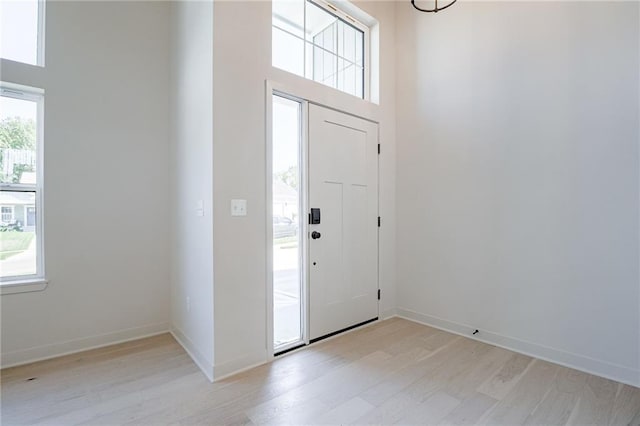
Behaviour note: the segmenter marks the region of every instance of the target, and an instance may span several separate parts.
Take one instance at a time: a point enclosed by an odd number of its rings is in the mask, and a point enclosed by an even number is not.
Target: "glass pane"
[[[356,69],[355,65],[346,62],[346,66],[341,71],[344,77],[344,84],[343,91],[344,91],[350,94],[356,95],[357,92],[356,87]]]
[[[304,2],[299,0],[273,0],[272,5],[272,25],[280,28],[300,38],[304,38]]]
[[[336,77],[336,87],[338,90],[345,91],[345,75],[344,71],[346,62],[342,59],[338,58],[338,71]]]
[[[343,36],[342,43],[344,47],[341,57],[342,56],[347,60],[351,62],[356,62],[356,30],[352,27],[341,22],[343,30],[342,33]]]
[[[323,78],[321,81],[322,83],[335,88],[337,84],[336,81],[337,61],[337,57],[333,54],[325,51],[323,54]]]
[[[36,184],[36,164],[37,102],[0,96],[0,183],[13,183]]]
[[[356,68],[356,90],[354,94],[359,97],[363,98],[364,96],[364,68]]]
[[[312,76],[315,81],[320,81],[324,80],[323,50],[313,45],[313,76]]]
[[[0,1],[0,57],[20,62],[34,65],[38,65],[38,4],[37,0],[22,0],[18,1]]]
[[[273,95],[273,107],[272,162],[273,178],[272,185],[273,207],[273,268],[274,312],[274,345],[276,349],[302,340],[301,263],[301,241],[300,234],[301,222],[299,190],[300,186],[301,117],[301,103]]]
[[[311,2],[307,0],[306,5],[306,22],[305,33],[308,41],[313,41],[317,35],[323,32],[338,20],[338,18]],[[333,34],[329,34],[327,39],[330,43]],[[320,46],[324,47],[324,43]]]
[[[272,27],[272,65],[276,67],[300,76],[304,76],[304,41],[283,31],[276,27]]]
[[[336,52],[335,33],[335,23],[327,28],[323,32],[323,45],[324,49],[334,53]]]
[[[36,213],[35,192],[28,192],[6,191],[2,190],[0,194],[0,278],[13,277],[27,275],[33,275],[37,274],[36,221]]]

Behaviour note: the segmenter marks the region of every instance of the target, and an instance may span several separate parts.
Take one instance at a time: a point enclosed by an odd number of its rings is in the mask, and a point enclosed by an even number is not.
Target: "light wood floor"
[[[400,319],[391,319],[284,356],[271,363],[214,384],[209,383],[169,334],[68,356],[2,371],[2,424],[110,425],[213,424],[500,424],[578,425],[640,424],[640,389],[559,366]]]

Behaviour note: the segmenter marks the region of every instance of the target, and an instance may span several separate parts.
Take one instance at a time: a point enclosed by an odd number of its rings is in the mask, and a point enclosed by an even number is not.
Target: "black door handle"
[[[311,234],[312,239],[319,239],[321,237],[321,233],[317,232],[318,231],[313,231]]]

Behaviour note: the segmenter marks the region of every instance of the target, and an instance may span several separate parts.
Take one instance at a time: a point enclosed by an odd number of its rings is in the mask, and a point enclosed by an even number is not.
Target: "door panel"
[[[315,240],[313,242],[318,253],[322,257],[323,263],[334,266],[330,268],[318,268],[323,274],[318,277],[319,281],[333,283],[341,282],[342,278],[341,274],[343,269],[343,255],[341,247],[341,236],[343,232],[343,225],[341,216],[343,196],[343,186],[341,183],[329,182],[322,182],[319,195],[325,202],[333,208],[326,208],[321,210],[322,218],[322,230],[331,230],[331,232],[325,232],[321,239]],[[325,291],[324,296],[325,304],[332,305],[339,303],[343,298],[342,289],[338,286],[333,286],[329,285],[324,287]]]
[[[345,114],[314,105],[309,105],[309,208],[321,208],[321,224],[309,224],[309,232],[317,231],[321,234],[320,238],[309,240],[309,303],[310,339],[314,339],[377,317],[378,313],[377,289],[378,241],[377,215],[378,201],[378,156],[377,152],[378,134],[377,124]]]

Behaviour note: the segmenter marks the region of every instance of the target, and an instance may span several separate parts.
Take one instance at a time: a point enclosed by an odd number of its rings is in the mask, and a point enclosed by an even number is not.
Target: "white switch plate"
[[[246,216],[247,214],[247,200],[243,199],[232,199],[231,202],[231,215],[234,216]]]
[[[195,208],[196,216],[204,216],[204,201],[202,200],[198,200],[196,204],[196,210]]]

